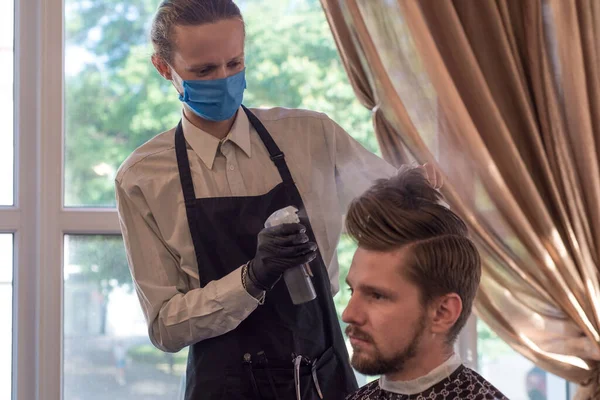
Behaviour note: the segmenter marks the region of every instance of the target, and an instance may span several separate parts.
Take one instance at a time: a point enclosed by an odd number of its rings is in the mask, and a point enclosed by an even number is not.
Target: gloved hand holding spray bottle
[[[283,277],[294,305],[298,305],[316,299],[316,293],[311,278],[312,274],[309,263],[288,269],[284,272]],[[288,206],[275,212],[269,217],[265,223],[265,228],[269,228],[275,226],[286,223],[300,223],[297,213],[298,209],[292,206]]]

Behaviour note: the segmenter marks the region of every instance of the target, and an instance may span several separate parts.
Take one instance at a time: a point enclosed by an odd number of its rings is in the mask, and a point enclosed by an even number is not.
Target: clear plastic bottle
[[[294,305],[298,305],[313,300],[317,297],[311,278],[310,266],[307,264],[296,267],[290,268],[284,272],[283,277]],[[276,226],[285,223],[300,223],[297,213],[299,210],[292,206],[288,206],[275,212],[269,217],[265,223],[266,228]]]

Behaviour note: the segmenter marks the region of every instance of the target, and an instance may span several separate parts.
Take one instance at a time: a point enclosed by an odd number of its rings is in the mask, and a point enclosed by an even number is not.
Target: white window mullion
[[[0,207],[0,233],[7,232],[11,233],[17,231],[20,225],[20,210],[16,208],[8,207]]]
[[[65,208],[60,215],[60,223],[63,232],[69,234],[104,234],[108,235],[115,234],[121,234],[117,213],[115,209],[75,209]]]
[[[13,318],[13,374],[12,395],[15,400],[37,399],[38,377],[38,344],[37,340],[38,290],[38,261],[40,252],[36,227],[39,211],[37,206],[39,197],[38,186],[39,179],[38,146],[40,92],[39,89],[41,64],[40,51],[40,0],[21,0],[14,2],[15,20],[14,89],[15,171],[15,181],[16,207],[12,210],[2,210],[2,230],[14,231]]]
[[[41,62],[38,67],[41,74],[40,89],[40,125],[38,141],[38,154],[40,158],[40,176],[39,195],[37,205],[39,211],[38,226],[39,244],[38,271],[39,281],[38,302],[39,308],[37,338],[38,382],[36,400],[60,400],[62,396],[62,311],[63,277],[62,270],[63,260],[63,233],[60,226],[60,213],[62,208],[63,118],[63,2],[59,0],[40,0],[42,16],[41,23]]]

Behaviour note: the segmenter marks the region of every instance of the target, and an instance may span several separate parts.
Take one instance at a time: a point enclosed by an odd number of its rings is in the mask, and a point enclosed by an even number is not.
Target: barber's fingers
[[[278,258],[290,258],[302,255],[313,252],[317,251],[317,245],[311,241],[307,243],[290,246],[270,246],[268,251],[271,255],[271,257]]]
[[[292,267],[301,265],[306,264],[314,260],[317,256],[317,252],[316,251],[313,251],[306,253],[286,260],[286,264],[287,264]]]
[[[263,229],[259,234],[259,242],[268,242],[283,246],[305,243],[309,241],[309,238],[306,232],[306,227],[301,224],[294,223],[292,224],[284,224],[269,228]]]
[[[299,223],[284,223],[282,224],[278,225],[268,228],[266,228],[261,231],[270,236],[286,236],[306,232],[306,227]]]
[[[263,238],[259,239],[259,247],[266,245],[276,247],[291,247],[309,242],[309,236],[305,233],[299,233],[299,234],[280,237],[270,237],[265,239]]]
[[[259,233],[264,236],[281,237],[288,236],[306,232],[306,227],[299,223],[286,223],[267,228],[265,228]]]
[[[305,233],[301,233],[297,235],[295,235],[292,239],[292,244],[301,244],[309,242],[309,238],[307,234]]]
[[[442,173],[431,163],[425,163],[422,167],[425,173],[427,179],[430,183],[435,189],[440,189],[443,185],[444,181]]]

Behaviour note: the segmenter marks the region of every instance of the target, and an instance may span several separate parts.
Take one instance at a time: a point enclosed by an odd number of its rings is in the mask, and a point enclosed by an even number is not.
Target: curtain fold
[[[321,1],[322,6],[325,12],[344,67],[356,95],[361,104],[373,112],[373,123],[376,136],[384,158],[393,165],[399,167],[410,160],[401,139],[401,135],[389,122],[384,114],[379,110],[377,97],[371,83],[368,63],[364,64],[361,49],[355,41],[352,31],[352,25],[346,23],[342,8],[337,1]]]
[[[483,257],[484,273],[475,311],[506,343],[547,371],[583,385],[578,397],[599,399],[600,323],[600,165],[598,156],[600,149],[600,2],[593,0],[490,0],[474,2],[470,0],[321,0],[353,86],[368,107],[376,109],[375,119],[387,122],[389,128],[376,131],[384,157],[397,164],[396,147],[402,143],[418,162],[432,162],[447,176],[443,191],[452,207],[467,221]]]

